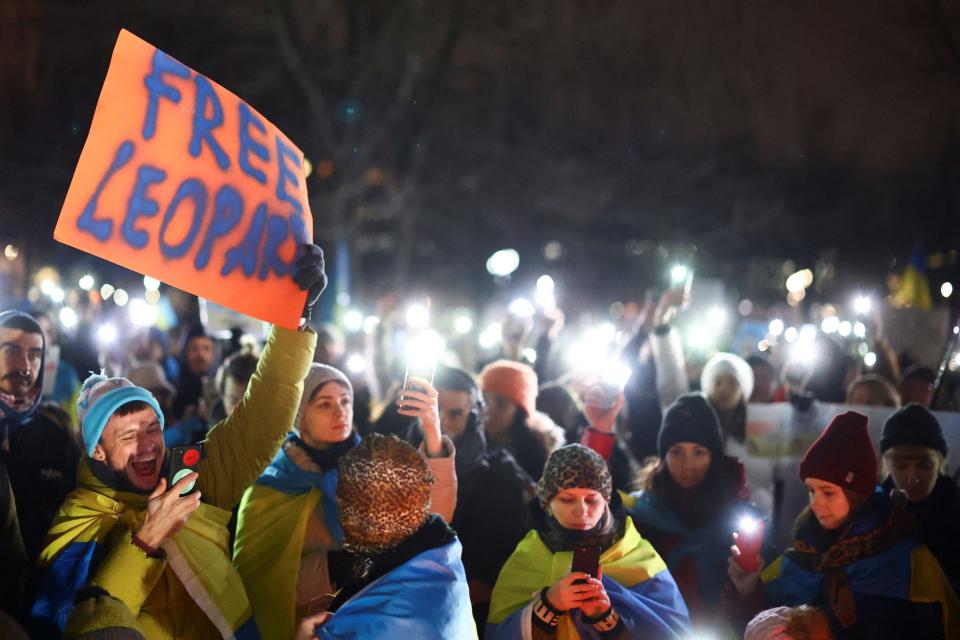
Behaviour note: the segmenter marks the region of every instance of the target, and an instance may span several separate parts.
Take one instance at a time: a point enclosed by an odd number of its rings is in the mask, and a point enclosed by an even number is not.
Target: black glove
[[[295,262],[293,278],[299,288],[308,292],[302,316],[308,320],[311,318],[313,307],[326,287],[328,280],[324,268],[324,254],[321,248],[315,244],[302,245],[303,253]]]

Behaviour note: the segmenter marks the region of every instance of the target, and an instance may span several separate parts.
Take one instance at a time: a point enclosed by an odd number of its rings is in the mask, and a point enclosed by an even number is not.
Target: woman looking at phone
[[[835,417],[831,423],[807,451],[799,467],[799,478],[807,487],[811,503],[796,520],[794,545],[763,571],[746,572],[737,561],[740,551],[737,545],[732,547],[728,573],[736,592],[731,604],[740,605],[744,618],[768,607],[808,604],[821,608],[827,615],[835,635],[844,638],[960,638],[960,603],[933,554],[915,538],[915,518],[903,509],[907,497],[896,492],[892,501],[877,490],[877,457],[867,429],[867,417],[851,411]]]
[[[612,489],[612,479],[603,459],[593,450],[576,443],[557,450],[549,457],[538,485],[538,499],[530,504],[534,527],[519,544],[500,573],[493,591],[486,638],[557,638],[684,637],[689,628],[687,610],[674,581],[659,555],[639,534]],[[575,559],[586,571],[571,571]],[[589,566],[591,557],[599,559]]]
[[[334,367],[314,363],[304,382],[304,391],[293,429],[265,473],[244,494],[239,513],[233,560],[243,580],[262,638],[291,639],[300,619],[328,610],[335,593],[350,575],[351,562],[341,551],[343,538],[336,492],[339,477],[338,464],[342,456],[359,444],[359,437],[353,430],[353,387],[345,375]],[[441,434],[436,391],[427,380],[414,378],[418,390],[404,390],[400,414],[419,419],[425,436],[421,451],[436,482],[431,487],[431,510],[450,522],[457,501],[453,443]]]

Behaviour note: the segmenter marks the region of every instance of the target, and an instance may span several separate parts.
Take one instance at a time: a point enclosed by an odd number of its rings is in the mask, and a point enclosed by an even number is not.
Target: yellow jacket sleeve
[[[123,528],[122,534],[115,537],[112,547],[106,556],[97,568],[92,578],[93,582],[120,600],[137,616],[159,580],[167,564],[165,559],[151,557],[133,543],[130,531]]]
[[[238,503],[247,487],[257,479],[273,458],[283,438],[292,428],[302,395],[303,382],[312,361],[316,343],[316,334],[311,330],[300,332],[274,326],[243,398],[232,414],[214,426],[210,431],[206,440],[206,457],[200,466],[198,484],[205,502],[229,511]]]

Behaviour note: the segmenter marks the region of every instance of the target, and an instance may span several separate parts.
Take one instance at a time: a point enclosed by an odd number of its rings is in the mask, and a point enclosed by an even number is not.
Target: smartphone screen
[[[571,572],[581,572],[586,573],[595,578],[597,577],[600,557],[600,547],[595,545],[584,545],[575,547],[571,569]]]
[[[184,477],[194,472],[198,472],[204,452],[204,447],[202,443],[194,445],[174,446],[167,449],[167,471],[165,475],[168,489],[177,483]],[[186,486],[181,492],[182,497],[191,493],[195,488],[196,481]]]

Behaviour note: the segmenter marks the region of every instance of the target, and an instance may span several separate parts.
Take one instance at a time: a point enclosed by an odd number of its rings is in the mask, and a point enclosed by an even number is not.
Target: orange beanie
[[[498,360],[488,365],[481,371],[480,378],[482,392],[491,392],[500,394],[506,397],[523,409],[529,417],[534,414],[536,407],[536,400],[538,392],[538,380],[535,371],[527,365],[517,362],[505,360]]]

